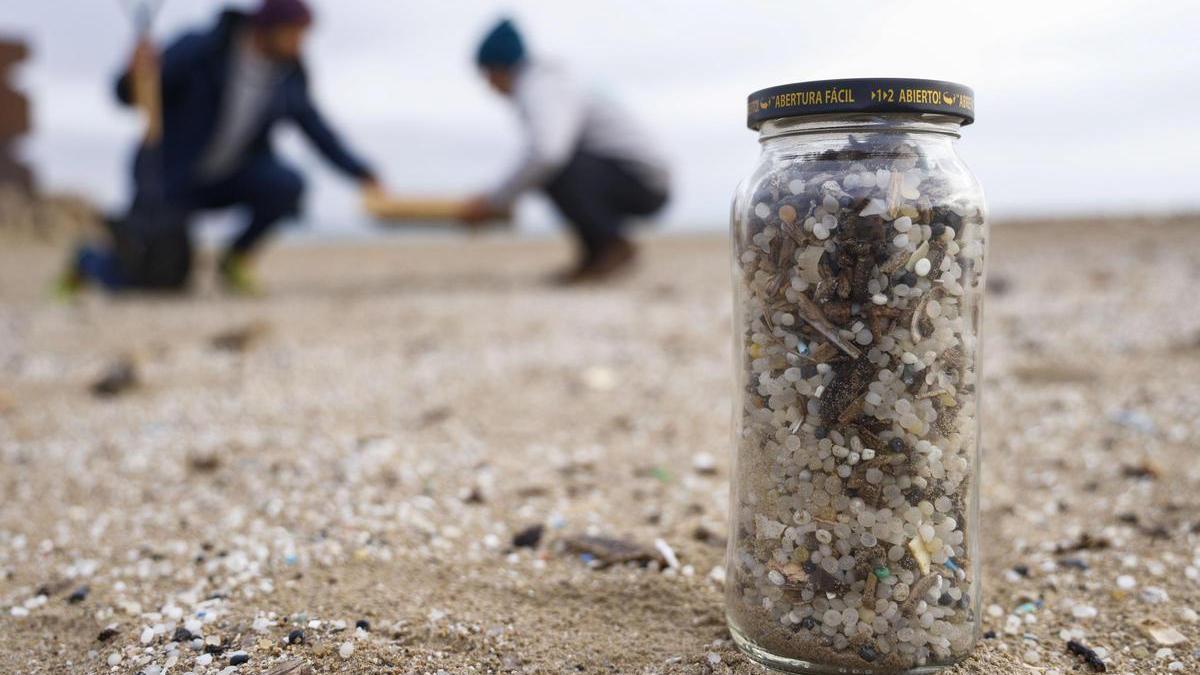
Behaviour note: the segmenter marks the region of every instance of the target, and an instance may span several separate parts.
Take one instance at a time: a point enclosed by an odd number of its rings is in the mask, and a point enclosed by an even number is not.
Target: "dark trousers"
[[[623,231],[628,220],[635,216],[648,216],[660,210],[668,200],[665,190],[648,186],[645,180],[620,161],[584,152],[577,152],[571,160],[544,188],[546,194],[570,224],[583,247],[586,259],[593,258],[614,242],[623,238]]]
[[[298,214],[304,187],[303,180],[299,173],[286,165],[273,155],[264,153],[249,159],[230,175],[213,182],[199,185],[191,189],[185,200],[189,210],[204,210],[243,207],[249,210],[249,222],[228,248],[231,254],[249,254],[281,220]]]

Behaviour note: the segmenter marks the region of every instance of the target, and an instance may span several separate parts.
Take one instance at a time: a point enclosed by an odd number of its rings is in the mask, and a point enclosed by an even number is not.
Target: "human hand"
[[[157,72],[158,62],[158,57],[157,50],[153,43],[147,38],[143,38],[138,40],[130,60],[130,66],[131,70],[138,73]]]
[[[478,226],[487,221],[501,217],[504,213],[495,207],[485,195],[481,195],[472,198],[463,203],[458,218],[468,225]]]
[[[379,218],[386,207],[389,197],[386,189],[379,180],[373,177],[370,177],[362,180],[359,184],[361,202],[365,210]]]

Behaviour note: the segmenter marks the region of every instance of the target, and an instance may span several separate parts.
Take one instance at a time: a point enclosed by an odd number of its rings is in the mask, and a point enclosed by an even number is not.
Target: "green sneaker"
[[[71,268],[64,271],[55,278],[50,290],[55,301],[65,303],[73,302],[78,298],[85,288],[85,281],[76,269]]]
[[[236,295],[251,296],[258,296],[263,294],[261,285],[253,271],[248,256],[231,254],[223,258],[219,266],[219,277],[223,288],[228,292]]]

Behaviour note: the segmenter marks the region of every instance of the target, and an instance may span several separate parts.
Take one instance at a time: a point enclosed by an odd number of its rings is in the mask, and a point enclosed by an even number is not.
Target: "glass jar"
[[[802,673],[918,673],[935,671],[967,657],[978,640],[979,334],[987,229],[983,191],[954,149],[961,127],[973,121],[973,96],[968,88],[938,81],[877,79],[810,82],[768,89],[750,96],[750,127],[759,131],[762,160],[735,195],[732,212],[735,354],[734,464],[727,586],[727,621],[739,648],[770,668]]]

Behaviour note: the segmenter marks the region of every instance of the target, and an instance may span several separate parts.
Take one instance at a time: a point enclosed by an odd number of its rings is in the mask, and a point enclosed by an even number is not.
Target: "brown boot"
[[[625,239],[616,239],[597,253],[589,257],[574,267],[551,276],[551,284],[566,286],[604,281],[621,275],[631,270],[636,261],[637,254],[634,245]]]

